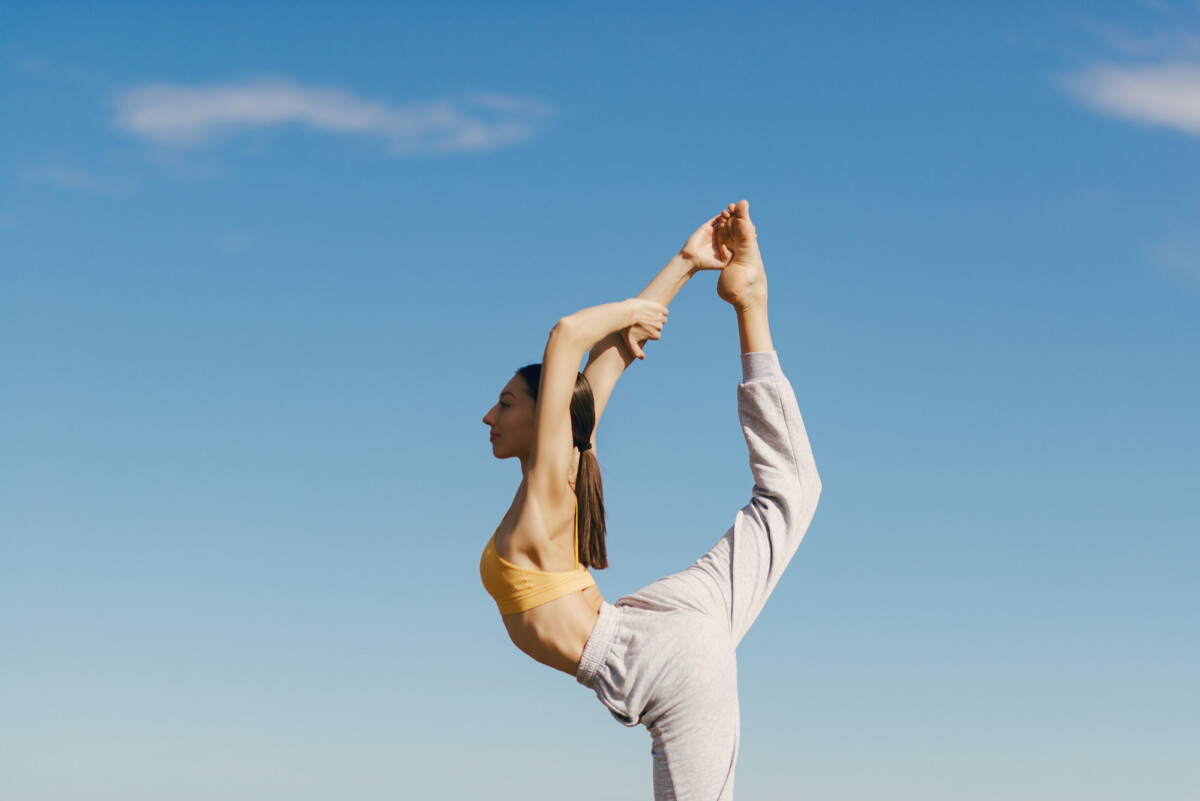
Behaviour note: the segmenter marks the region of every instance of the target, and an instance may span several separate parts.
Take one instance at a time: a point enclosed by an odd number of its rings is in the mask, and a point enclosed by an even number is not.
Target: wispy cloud
[[[1157,19],[1157,24],[1147,33],[1135,34],[1114,25],[1095,24],[1091,27],[1115,56],[1059,77],[1061,85],[1082,103],[1100,112],[1141,124],[1164,127],[1192,135],[1200,135],[1200,39],[1190,30],[1195,26],[1186,14],[1165,3],[1152,3],[1147,5]]]
[[[1166,127],[1194,135],[1200,135],[1200,67],[1187,64],[1171,64],[1166,66],[1132,67],[1100,65],[1063,77],[1064,86],[1083,102],[1099,111],[1141,123]]]
[[[1164,5],[1152,11],[1158,11],[1151,18],[1152,27],[1141,34],[1124,27],[1110,23],[1094,22],[1089,27],[1094,34],[1118,55],[1130,58],[1152,58],[1165,61],[1188,60],[1200,56],[1200,37],[1190,30],[1193,21],[1170,7]]]
[[[248,82],[189,86],[161,83],[136,86],[116,96],[116,127],[150,143],[182,148],[197,148],[235,134],[279,125],[298,125],[329,133],[378,137],[386,141],[392,154],[407,154],[489,150],[524,141],[538,134],[554,112],[552,106],[537,99],[499,94],[481,94],[402,105],[363,98],[346,89],[304,86],[285,79],[259,79]]]

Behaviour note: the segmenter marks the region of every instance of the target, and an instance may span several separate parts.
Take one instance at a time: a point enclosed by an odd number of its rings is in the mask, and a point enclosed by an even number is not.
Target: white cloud
[[[1119,25],[1098,22],[1087,25],[1113,55],[1061,77],[1060,85],[1084,104],[1102,113],[1141,124],[1162,127],[1193,135],[1200,135],[1200,37],[1195,32],[1200,24],[1200,4],[1186,5],[1158,0],[1141,0],[1141,13]]]
[[[1146,124],[1161,126],[1200,136],[1200,67],[1181,63],[1162,66],[1130,67],[1099,65],[1065,77],[1063,82],[1066,88],[1085,103],[1102,112]]]
[[[302,86],[284,79],[260,79],[244,83],[186,86],[161,83],[133,87],[117,96],[116,127],[152,143],[177,147],[200,147],[224,136],[266,127],[293,124],[327,132],[380,137],[387,141],[393,153],[402,154],[486,150],[520,142],[535,136],[554,111],[543,101],[515,96],[483,94],[404,105],[365,99],[343,89]]]

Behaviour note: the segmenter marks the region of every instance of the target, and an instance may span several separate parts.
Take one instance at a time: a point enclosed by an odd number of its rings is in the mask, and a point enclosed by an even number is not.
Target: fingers
[[[714,228],[716,232],[721,233],[723,229],[727,229],[733,216],[733,211],[735,208],[735,204],[730,204],[727,208],[722,210],[714,219]],[[725,235],[728,236],[728,230],[723,230]]]
[[[731,213],[729,209],[724,209],[716,218],[714,226],[714,250],[718,258],[725,262],[733,254],[729,247],[732,243],[732,228],[730,227]]]
[[[634,327],[630,327],[624,331],[625,342],[631,354],[638,359],[644,359],[644,353],[638,342],[634,331]]]
[[[661,333],[662,329],[665,324],[665,318],[652,318],[634,327],[639,337],[656,340],[661,338]]]
[[[715,260],[722,263],[727,262],[732,255],[722,240],[723,216],[718,214],[714,219],[714,223],[713,234],[711,244]]]
[[[719,267],[733,258],[735,245],[745,245],[747,238],[752,239],[754,235],[754,228],[749,216],[749,203],[744,199],[734,203],[730,203],[710,220],[708,224],[712,232],[711,246],[714,261],[720,262]]]
[[[660,325],[665,322],[669,314],[667,307],[657,302],[647,300],[643,301],[646,305],[646,309],[645,318],[649,321],[656,322]]]
[[[631,299],[632,303],[636,304],[637,310],[633,324],[623,330],[623,338],[631,354],[638,359],[644,359],[645,355],[642,346],[645,341],[660,339],[662,330],[669,313],[666,307],[659,303],[644,299]]]

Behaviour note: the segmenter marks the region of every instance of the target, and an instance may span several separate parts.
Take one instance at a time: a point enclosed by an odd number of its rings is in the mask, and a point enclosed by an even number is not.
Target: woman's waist
[[[593,586],[526,611],[501,616],[512,642],[524,653],[541,663],[573,675],[596,622],[603,599],[598,589]]]

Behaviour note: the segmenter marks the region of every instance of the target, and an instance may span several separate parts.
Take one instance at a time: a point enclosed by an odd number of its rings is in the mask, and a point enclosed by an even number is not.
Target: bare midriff
[[[604,597],[594,585],[526,611],[501,616],[511,640],[524,653],[539,662],[574,676],[588,640],[595,626]]]

